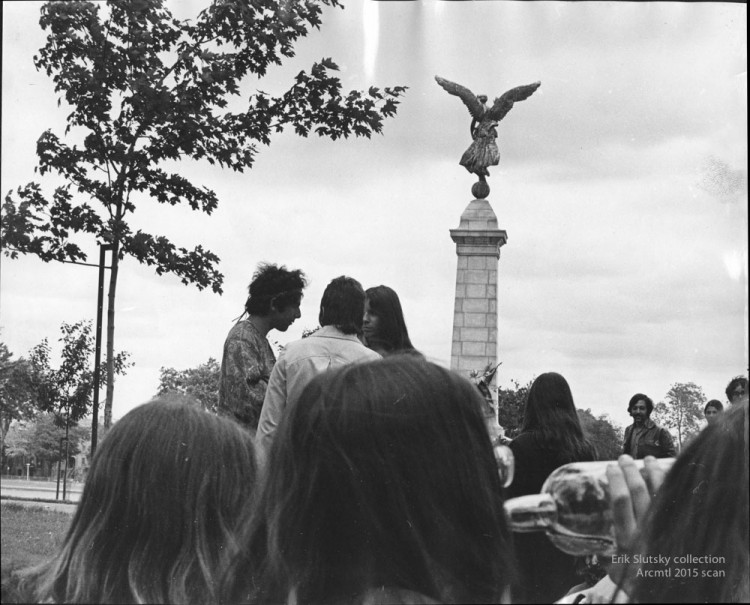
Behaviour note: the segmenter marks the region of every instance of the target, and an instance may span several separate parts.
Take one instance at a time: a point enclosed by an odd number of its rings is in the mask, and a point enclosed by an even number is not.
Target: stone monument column
[[[495,381],[497,363],[497,270],[501,246],[507,242],[507,232],[498,229],[496,216],[487,200],[490,190],[487,180],[490,166],[498,166],[500,157],[497,141],[497,127],[516,103],[526,100],[541,86],[540,82],[519,86],[506,91],[489,105],[489,97],[484,94],[477,95],[463,85],[435,76],[436,83],[451,95],[460,98],[472,117],[470,128],[472,141],[458,163],[479,179],[471,186],[474,198],[461,215],[459,228],[450,230],[451,239],[455,242],[458,259],[451,359],[451,369],[471,379],[483,394],[491,410],[485,410],[488,421],[493,415],[497,420],[497,395],[491,387]]]
[[[497,279],[500,248],[507,242],[507,232],[499,229],[496,216],[487,199],[479,197],[469,203],[461,216],[458,228],[450,230],[450,236],[456,244],[457,262],[456,282],[451,361],[451,369],[470,379],[472,370],[481,375],[486,369],[497,365]],[[483,193],[474,188],[472,193]],[[493,392],[493,400],[496,404],[496,396]]]

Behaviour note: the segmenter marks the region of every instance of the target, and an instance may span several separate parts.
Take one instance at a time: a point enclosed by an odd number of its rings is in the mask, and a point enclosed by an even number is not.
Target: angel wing
[[[435,75],[435,79],[440,86],[450,94],[456,96],[460,97],[463,102],[467,107],[472,117],[476,120],[480,120],[483,116],[485,112],[485,106],[478,100],[476,95],[470,90],[463,86],[447,80]]]
[[[540,86],[542,82],[536,82],[531,84],[516,87],[507,91],[501,96],[495,100],[492,106],[487,113],[487,117],[499,121],[509,112],[515,102],[525,100],[535,92]]]

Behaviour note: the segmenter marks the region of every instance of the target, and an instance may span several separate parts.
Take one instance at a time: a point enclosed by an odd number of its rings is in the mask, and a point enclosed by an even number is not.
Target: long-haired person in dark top
[[[520,433],[510,444],[515,460],[514,482],[508,487],[508,497],[515,497],[539,492],[548,475],[561,465],[579,461],[591,461],[596,459],[596,448],[585,438],[576,410],[570,387],[564,377],[557,373],[551,372],[540,375],[529,389]],[[523,592],[518,602],[531,603],[550,603],[566,594],[569,589],[581,581],[576,574],[576,558],[559,551],[544,534],[514,534],[514,543],[521,573],[521,588]]]
[[[469,381],[416,356],[395,357],[349,366],[316,376],[281,421],[270,451],[267,472],[257,509],[250,515],[239,537],[248,550],[227,572],[227,602],[331,604],[420,603],[498,603],[504,600],[515,573],[509,534],[504,518],[502,490],[490,440],[481,411],[481,395]],[[255,561],[263,564],[257,576],[252,573]]]
[[[251,504],[257,474],[251,437],[234,421],[208,413],[195,404],[172,398],[138,406],[113,425],[94,455],[79,505],[59,552],[46,564],[22,575],[19,594],[23,601],[56,603],[218,603],[217,586],[221,570],[236,551],[235,530],[242,510]]]
[[[367,346],[379,353],[384,357],[395,354],[419,354],[415,349],[410,340],[401,304],[397,293],[392,289],[383,285],[366,289],[365,312],[363,322],[364,341]]]

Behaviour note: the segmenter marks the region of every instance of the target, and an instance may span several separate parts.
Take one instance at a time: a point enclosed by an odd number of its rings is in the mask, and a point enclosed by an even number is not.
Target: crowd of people
[[[550,603],[576,593],[575,602],[747,602],[750,598],[747,380],[740,376],[727,387],[728,409],[711,417],[708,427],[677,455],[669,432],[649,420],[654,402],[640,392],[627,405],[634,423],[626,432],[621,459],[609,467],[610,503],[620,558],[596,562],[598,573],[582,584],[581,569],[594,565],[559,551],[543,534],[511,534],[502,508],[506,499],[538,492],[550,472],[568,462],[597,460],[597,452],[581,428],[570,387],[563,376],[552,372],[539,375],[529,390],[520,434],[509,443],[515,460],[514,480],[507,486],[498,469],[494,440],[486,425],[484,397],[472,382],[425,359],[411,344],[398,295],[385,285],[364,290],[358,281],[342,275],[329,283],[321,299],[318,331],[287,345],[277,361],[265,337],[271,329],[285,331],[298,316],[307,277],[301,271],[263,264],[254,275],[244,312],[225,340],[218,415],[185,398],[161,397],[134,409],[112,426],[94,457],[80,502],[57,555],[44,565],[17,573],[3,589],[3,602],[90,603],[260,603],[305,604]],[[655,580],[633,561],[637,555],[709,558],[717,575],[705,577],[706,566],[684,565],[699,574]],[[653,457],[675,457],[675,462],[665,478]],[[645,474],[635,468],[634,458],[645,458]]]

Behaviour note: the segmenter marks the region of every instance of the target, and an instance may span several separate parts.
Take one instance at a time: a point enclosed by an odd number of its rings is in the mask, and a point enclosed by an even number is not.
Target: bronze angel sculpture
[[[479,176],[480,181],[485,181],[485,177],[489,176],[488,167],[498,165],[500,156],[496,141],[497,135],[496,127],[513,106],[515,102],[525,100],[539,88],[541,82],[520,86],[509,90],[494,100],[493,106],[487,107],[487,95],[476,95],[466,87],[436,76],[434,76],[439,85],[452,95],[459,96],[468,109],[472,117],[470,128],[473,142],[464,153],[459,163],[470,172]]]

